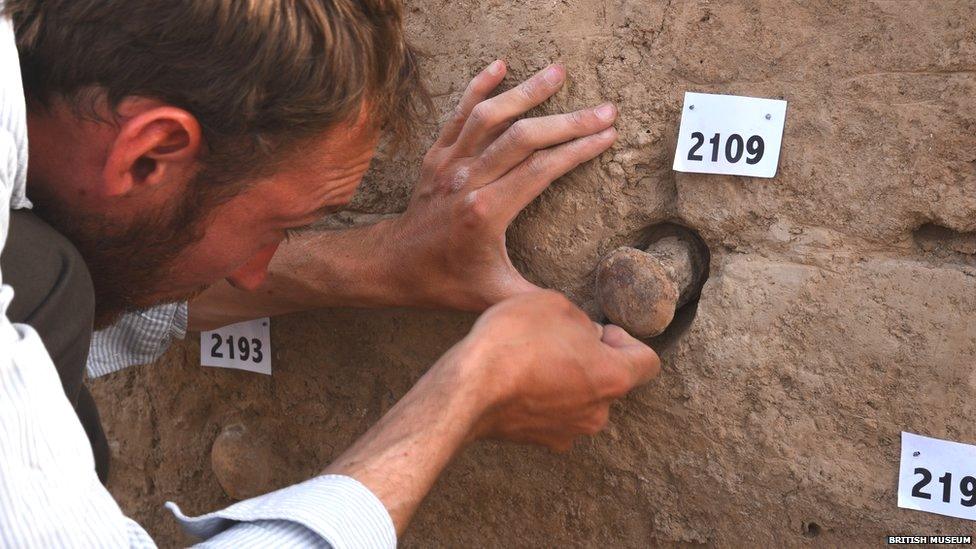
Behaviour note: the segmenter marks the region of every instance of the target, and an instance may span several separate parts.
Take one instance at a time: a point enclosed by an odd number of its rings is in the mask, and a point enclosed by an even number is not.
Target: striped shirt
[[[81,425],[63,391],[54,365],[37,333],[28,325],[11,323],[6,313],[14,293],[0,275],[0,547],[152,547],[156,546],[141,525],[126,517],[96,476],[90,444]],[[362,484],[347,476],[325,475],[196,518],[186,517],[174,503],[166,503],[188,534],[198,537],[206,547],[396,547],[396,533],[390,516],[380,500]],[[27,158],[26,111],[12,26],[7,19],[0,19],[0,252],[7,239],[10,209],[31,207],[25,195]],[[154,359],[170,339],[185,329],[185,306],[174,306],[141,316],[133,326],[155,326],[153,334],[162,334],[141,347],[135,344],[140,328],[127,329],[123,321],[116,342],[136,350],[124,356]],[[101,364],[106,369],[125,362],[105,346]],[[159,323],[149,322],[158,313]]]
[[[150,309],[125,314],[111,326],[97,331],[93,335],[86,369],[89,376],[94,378],[135,365],[149,364],[156,361],[168,348],[174,339],[182,339],[186,336],[188,311],[186,301],[158,306]]]

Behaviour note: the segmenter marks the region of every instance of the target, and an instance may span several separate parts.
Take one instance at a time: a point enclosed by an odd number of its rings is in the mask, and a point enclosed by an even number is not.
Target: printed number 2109
[[[263,359],[262,341],[257,338],[237,337],[235,346],[235,337],[229,334],[224,341],[219,335],[213,332],[211,336],[213,344],[210,353],[212,357],[219,358],[224,358],[224,354],[220,351],[225,341],[229,359],[235,359],[235,347],[241,360],[246,360],[250,359],[259,364]]]
[[[765,148],[765,144],[761,136],[754,135],[745,140],[738,134],[733,133],[726,139],[724,147],[724,156],[726,161],[730,163],[738,163],[745,155],[747,164],[757,164],[762,158]],[[693,161],[703,161],[703,155],[698,153],[705,142],[705,135],[700,132],[694,132],[691,136],[694,143],[688,153],[687,159]],[[711,162],[718,162],[720,150],[721,137],[720,133],[716,133],[707,141],[711,146]]]

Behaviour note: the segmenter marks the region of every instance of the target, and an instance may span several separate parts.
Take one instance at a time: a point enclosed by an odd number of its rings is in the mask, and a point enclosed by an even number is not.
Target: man
[[[610,403],[658,372],[655,352],[614,326],[597,326],[563,297],[539,290],[519,275],[507,257],[503,234],[513,217],[555,178],[606,150],[615,138],[612,105],[511,122],[561,88],[566,71],[554,64],[513,89],[488,99],[504,77],[505,65],[497,60],[475,77],[428,155],[408,209],[399,217],[370,227],[297,239],[271,263],[286,235],[347,204],[363,176],[382,130],[402,134],[415,116],[420,89],[413,51],[403,38],[399,3],[381,0],[166,0],[7,0],[0,33],[0,160],[2,272],[0,346],[0,545],[153,545],[143,529],[123,515],[97,478],[89,441],[98,451],[101,434],[90,397],[79,386],[90,329],[109,325],[125,313],[198,295],[189,308],[198,326],[328,305],[435,305],[485,311],[468,336],[449,350],[381,420],[314,479],[191,520],[170,504],[187,531],[215,546],[392,546],[438,475],[458,451],[477,439],[498,438],[568,449],[576,435],[597,433],[607,421]]]

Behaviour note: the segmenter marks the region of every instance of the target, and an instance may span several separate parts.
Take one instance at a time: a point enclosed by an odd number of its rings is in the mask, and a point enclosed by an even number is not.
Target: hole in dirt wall
[[[631,240],[629,246],[641,250],[645,250],[654,243],[665,238],[674,236],[691,243],[693,250],[693,254],[699,258],[702,264],[702,273],[694,287],[693,292],[687,302],[677,308],[671,322],[662,333],[644,340],[660,353],[669,349],[689,329],[693,322],[697,312],[701,289],[709,275],[710,259],[710,252],[704,240],[692,229],[674,222],[664,222],[647,227],[638,232]],[[604,317],[600,320],[607,322],[608,318]]]

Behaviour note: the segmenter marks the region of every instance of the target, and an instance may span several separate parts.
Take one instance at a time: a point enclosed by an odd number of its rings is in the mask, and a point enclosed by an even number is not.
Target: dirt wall
[[[592,271],[602,255],[620,245],[639,243],[648,227],[666,221],[697,230],[711,251],[710,275],[697,304],[658,344],[662,349],[663,375],[615,407],[610,429],[565,455],[501,444],[479,444],[455,462],[437,484],[403,542],[403,546],[494,546],[875,545],[892,533],[976,533],[974,523],[895,508],[900,432],[904,430],[976,444],[976,4],[964,0],[818,1],[413,1],[408,2],[409,31],[431,57],[425,62],[440,113],[449,111],[470,76],[497,56],[510,63],[509,85],[556,59],[569,68],[569,84],[542,110],[565,111],[612,99],[620,108],[620,140],[611,151],[558,181],[517,219],[509,234],[510,253],[528,279],[562,290],[594,315]],[[184,541],[160,504],[174,498],[189,512],[208,511],[229,503],[210,469],[210,447],[222,428],[240,422],[247,430],[237,444],[254,447],[255,489],[273,489],[313,474],[371,425],[474,320],[470,315],[416,311],[329,310],[277,319],[273,322],[274,377],[200,368],[195,336],[154,365],[123,372],[93,383],[109,429],[115,461],[110,487],[125,508],[166,546]],[[772,180],[674,173],[671,167],[684,91],[716,92],[787,99],[789,106],[778,176]],[[353,207],[362,213],[393,213],[403,210],[419,163],[417,155],[376,161]]]

